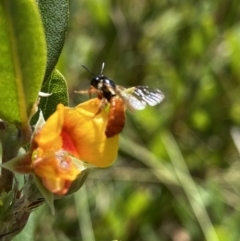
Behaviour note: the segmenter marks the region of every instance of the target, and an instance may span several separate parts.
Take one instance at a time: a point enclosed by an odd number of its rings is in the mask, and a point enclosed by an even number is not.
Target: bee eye
[[[99,81],[100,83],[99,77],[96,77],[91,80],[91,84],[93,87],[98,88]]]

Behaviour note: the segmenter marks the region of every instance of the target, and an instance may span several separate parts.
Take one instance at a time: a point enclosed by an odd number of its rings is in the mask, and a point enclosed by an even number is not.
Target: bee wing
[[[163,94],[160,90],[156,89],[152,89],[147,86],[138,86],[130,88],[125,88],[121,86],[117,86],[117,93],[124,101],[127,107],[131,110],[140,110],[144,109],[147,105],[152,106],[154,106],[160,103],[161,103],[164,98]]]
[[[162,102],[164,98],[164,94],[158,89],[152,89],[147,86],[135,86],[132,94],[138,99],[142,101],[147,102],[145,103],[151,106],[154,106]]]
[[[128,89],[121,86],[116,86],[116,91],[119,97],[120,96],[122,98],[125,104],[129,110],[133,111],[138,110],[142,110],[146,107],[146,103],[138,99],[134,96],[133,96],[131,92],[128,91]]]

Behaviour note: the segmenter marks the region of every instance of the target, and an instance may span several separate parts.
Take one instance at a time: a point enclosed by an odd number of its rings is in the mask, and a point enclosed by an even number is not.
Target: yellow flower
[[[117,135],[108,139],[105,134],[108,118],[108,113],[103,110],[98,115],[94,115],[99,111],[100,101],[97,97],[81,104],[74,108],[65,107],[61,104],[58,105],[56,112],[52,114],[43,126],[35,131],[33,138],[31,147],[32,155],[32,163],[31,165],[36,175],[40,177],[45,187],[54,193],[61,195],[65,194],[68,190],[72,181],[74,181],[81,172],[90,165],[98,167],[106,167],[111,165],[117,157],[119,136]]]

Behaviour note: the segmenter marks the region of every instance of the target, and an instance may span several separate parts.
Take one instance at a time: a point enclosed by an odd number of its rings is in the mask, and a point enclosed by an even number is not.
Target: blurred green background
[[[113,240],[132,241],[203,241],[240,241],[240,159],[239,155],[240,145],[240,132],[238,128],[240,121],[240,1],[236,0],[171,0],[132,0],[128,1],[106,0],[71,0],[69,29],[66,42],[57,67],[68,80],[71,107],[89,98],[75,94],[74,90],[87,89],[92,75],[80,66],[83,63],[96,74],[100,73],[102,62],[105,62],[104,74],[120,85],[126,86],[147,85],[161,90],[165,95],[164,102],[155,107],[149,107],[134,114],[127,112],[125,129],[121,135],[121,141],[118,158],[113,166],[107,169],[97,169],[91,172],[84,186],[75,195],[56,201],[56,215],[52,216],[48,207],[41,208],[35,240],[82,241],[109,241]]]

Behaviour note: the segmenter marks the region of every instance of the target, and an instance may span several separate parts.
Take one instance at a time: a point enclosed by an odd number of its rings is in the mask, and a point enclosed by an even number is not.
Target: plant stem
[[[0,129],[0,138],[2,146],[2,163],[4,163],[8,161],[17,156],[20,146],[19,139],[19,130],[13,125],[9,125],[5,123],[2,123],[5,125],[1,125],[1,127],[5,127]],[[12,189],[13,179],[13,173],[3,168],[1,173],[0,180],[0,193],[4,192],[2,191],[8,192]]]

